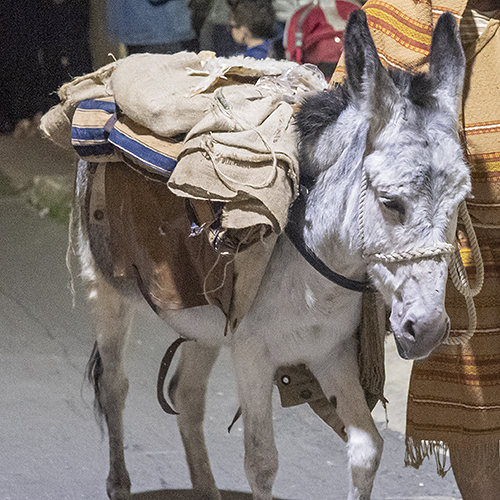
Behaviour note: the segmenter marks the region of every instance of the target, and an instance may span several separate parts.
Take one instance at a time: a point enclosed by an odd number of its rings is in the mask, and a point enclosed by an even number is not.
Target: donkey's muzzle
[[[444,312],[434,321],[425,321],[410,313],[404,319],[398,326],[393,325],[394,336],[399,355],[404,359],[413,360],[425,358],[448,337],[450,329],[450,323],[449,318]]]

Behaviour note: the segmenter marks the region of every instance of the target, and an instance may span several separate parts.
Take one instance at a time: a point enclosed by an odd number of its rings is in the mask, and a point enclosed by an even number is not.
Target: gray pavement
[[[12,138],[0,137],[0,372],[0,500],[51,500],[104,499],[107,468],[107,445],[93,416],[92,393],[84,381],[85,366],[92,346],[92,337],[83,288],[76,279],[76,304],[73,308],[65,260],[67,231],[66,225],[39,215],[48,213],[43,207],[32,208],[27,202],[35,178],[60,179],[74,175],[74,157],[39,139],[28,139],[16,142]],[[156,401],[155,391],[156,377],[161,358],[175,335],[144,306],[136,318],[127,360],[130,388],[125,415],[127,458],[135,500],[189,500],[189,476],[174,418],[164,414]],[[274,490],[276,498],[287,500],[340,500],[347,498],[347,473],[344,444],[306,406],[282,410],[276,393],[274,419],[280,466]],[[384,454],[373,492],[374,500],[457,500],[460,496],[451,472],[443,479],[437,476],[433,462],[427,460],[418,471],[403,466],[405,404],[410,364],[398,358],[391,338],[387,341],[387,371],[388,425],[383,408],[376,407],[374,415],[385,442]],[[206,435],[215,477],[227,500],[251,499],[243,470],[243,448],[241,422],[228,434],[226,429],[238,405],[229,357],[223,352],[210,379],[206,424]],[[72,274],[77,278],[76,260]]]

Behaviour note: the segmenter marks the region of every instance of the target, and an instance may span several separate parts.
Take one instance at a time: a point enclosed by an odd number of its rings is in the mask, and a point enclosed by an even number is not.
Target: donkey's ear
[[[449,109],[452,113],[456,113],[462,91],[465,69],[465,58],[460,39],[457,25],[454,16],[448,12],[441,15],[436,25],[432,38],[429,61],[430,61],[429,72],[435,91],[434,93],[440,105]]]
[[[356,10],[351,15],[344,35],[344,48],[348,86],[356,106],[368,112],[370,116],[377,116],[379,123],[378,125],[383,127],[389,120],[392,114],[392,107],[399,94],[390,76],[381,63],[367,23],[366,14],[361,10]]]

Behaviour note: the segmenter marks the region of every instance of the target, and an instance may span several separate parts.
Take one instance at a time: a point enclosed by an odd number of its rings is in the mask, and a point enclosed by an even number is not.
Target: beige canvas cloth
[[[298,190],[298,162],[296,152],[296,139],[293,123],[294,107],[279,100],[279,96],[251,85],[239,85],[219,88],[215,93],[211,110],[191,131],[186,138],[183,149],[178,159],[178,164],[169,181],[169,188],[178,195],[226,202],[222,223],[225,228],[238,229],[263,224],[278,234],[283,231],[287,221],[288,209]]]
[[[288,207],[297,192],[298,180],[298,167],[293,119],[294,105],[299,95],[312,90],[321,90],[327,84],[319,79],[316,71],[290,62],[258,61],[248,58],[215,58],[210,54],[182,52],[174,55],[137,54],[115,62],[62,86],[59,92],[61,103],[43,116],[41,130],[56,143],[65,147],[70,147],[71,124],[76,108],[81,100],[112,96],[120,110],[119,123],[136,123],[160,137],[174,137],[187,133],[170,186],[176,194],[186,197],[224,201],[226,205],[223,216],[223,224],[226,228],[239,229],[262,224],[266,226],[265,234],[281,232],[286,224]],[[255,85],[259,77],[276,78],[276,82]],[[241,85],[242,79],[253,83]],[[165,147],[171,149],[171,145],[165,141]],[[155,147],[163,147],[157,140]]]
[[[224,85],[234,85],[245,80],[254,83],[262,76],[276,77],[296,67],[296,63],[270,60],[257,61],[251,58],[236,57],[226,58],[216,58],[213,52],[201,52],[197,54],[189,52],[180,52],[175,54],[135,54],[111,63],[92,73],[78,77],[62,86],[58,92],[61,103],[44,115],[41,125],[42,132],[63,147],[70,147],[70,127],[74,111],[81,101],[100,97],[113,96],[123,113],[137,123],[144,126],[160,136],[171,137],[181,133],[186,133],[197,123],[210,108],[211,94],[215,88]],[[306,76],[306,80],[313,81],[312,76]]]

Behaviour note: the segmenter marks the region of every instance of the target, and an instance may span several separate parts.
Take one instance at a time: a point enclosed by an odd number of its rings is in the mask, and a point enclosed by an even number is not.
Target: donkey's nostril
[[[409,334],[409,335],[415,339],[416,334],[414,328],[414,322],[410,320],[407,320],[404,325],[404,331]]]

